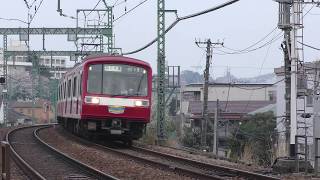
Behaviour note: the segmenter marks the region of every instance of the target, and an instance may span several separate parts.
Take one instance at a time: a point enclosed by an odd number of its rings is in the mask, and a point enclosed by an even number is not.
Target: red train
[[[98,136],[111,137],[131,144],[132,140],[142,137],[146,124],[150,122],[151,101],[152,89],[152,71],[150,65],[143,61],[121,56],[114,56],[100,55],[88,57],[80,64],[76,66],[65,74],[60,80],[59,84],[57,110],[57,117],[58,123],[63,125],[66,128],[76,134],[87,137]]]

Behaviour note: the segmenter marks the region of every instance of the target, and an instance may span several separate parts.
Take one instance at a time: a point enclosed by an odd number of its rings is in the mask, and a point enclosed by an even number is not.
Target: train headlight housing
[[[135,106],[140,107],[144,107],[149,106],[149,101],[147,100],[136,100],[135,102]]]
[[[85,103],[90,104],[99,104],[100,103],[100,99],[97,97],[86,97],[85,99]]]

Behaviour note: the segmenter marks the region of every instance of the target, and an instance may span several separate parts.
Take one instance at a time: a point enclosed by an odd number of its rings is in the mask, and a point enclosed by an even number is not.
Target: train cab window
[[[98,65],[93,65],[89,66],[88,72],[87,89],[89,93],[105,94],[115,96],[147,96],[147,90],[148,86],[147,77],[147,70],[142,67],[128,65],[122,64],[102,64]]]
[[[73,97],[76,97],[77,85],[77,77],[74,77],[73,82]]]
[[[87,90],[89,93],[93,93],[100,94],[102,89],[102,64],[97,64],[99,65],[93,65],[89,66],[88,73]]]

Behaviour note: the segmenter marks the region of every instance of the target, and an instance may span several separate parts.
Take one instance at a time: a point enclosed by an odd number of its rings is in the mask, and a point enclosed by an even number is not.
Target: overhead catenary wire
[[[237,2],[241,0],[231,0],[222,4],[209,9],[207,9],[203,11],[189,15],[181,17],[177,17],[177,18],[165,31],[163,35],[165,35],[167,33],[181,21],[196,17],[201,15],[209,13],[227,6]],[[154,44],[160,38],[158,37],[157,37],[151,41],[151,42],[140,48],[136,50],[130,52],[126,52],[122,54],[124,55],[128,55],[137,53],[144,50]]]
[[[29,24],[31,24],[34,19],[34,18],[39,10],[44,0],[41,0],[40,4],[39,4],[38,8],[36,8],[35,12],[31,19],[30,18]]]

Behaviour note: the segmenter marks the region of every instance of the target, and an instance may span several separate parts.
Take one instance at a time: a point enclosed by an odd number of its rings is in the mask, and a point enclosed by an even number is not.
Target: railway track
[[[265,179],[272,180],[279,179],[274,177],[252,172],[237,169],[224,166],[216,165],[198,161],[182,157],[156,151],[148,149],[135,146],[134,145],[131,149],[142,154],[148,154],[159,158],[160,159],[166,159],[167,161],[179,163],[183,165],[190,166],[194,168],[200,169],[204,171],[205,173],[210,174],[215,174],[219,176],[219,178],[222,177],[222,179],[232,178],[249,179]]]
[[[8,133],[6,138],[10,145],[11,151],[11,155],[14,160],[17,164],[31,180],[42,179],[100,179],[117,179],[98,170],[88,166],[60,152],[47,144],[41,140],[38,136],[38,131],[41,129],[49,127],[49,126],[42,125],[40,126],[24,127],[13,130]]]
[[[108,152],[111,152],[134,159],[140,162],[148,164],[154,166],[181,174],[186,175],[200,179],[263,179],[268,179],[272,180],[277,178],[256,173],[241,170],[227,167],[210,164],[205,163],[193,160],[159,152],[153,151],[151,150],[133,146],[132,148],[125,148],[113,145],[108,144],[104,144],[100,142],[96,143],[91,142],[78,137],[76,137],[69,133],[63,133],[69,135],[71,140],[80,142],[80,143],[91,147],[95,147],[100,150]]]

